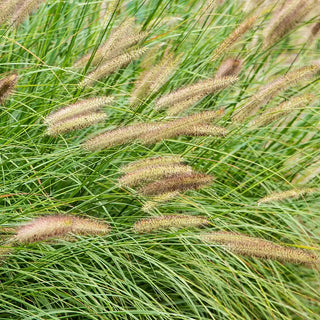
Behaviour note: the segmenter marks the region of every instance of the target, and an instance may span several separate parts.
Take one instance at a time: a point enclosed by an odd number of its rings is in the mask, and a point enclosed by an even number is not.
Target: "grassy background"
[[[262,31],[270,17],[264,11],[255,25],[232,50],[231,54],[244,60],[239,82],[234,87],[207,98],[193,108],[191,112],[226,107],[226,114],[219,124],[228,126],[231,132],[225,139],[183,137],[162,142],[150,147],[137,144],[120,146],[96,153],[85,153],[79,146],[86,136],[100,129],[136,121],[161,120],[165,115],[152,109],[154,96],[136,110],[130,109],[128,102],[134,81],[142,70],[138,61],[84,91],[77,86],[85,71],[72,68],[74,62],[107,38],[113,26],[132,15],[151,34],[144,44],[151,48],[161,44],[156,56],[158,60],[169,45],[177,54],[183,53],[182,62],[168,83],[162,87],[157,96],[188,83],[213,76],[218,64],[209,62],[212,51],[246,16],[241,2],[228,0],[201,15],[202,1],[163,0],[137,1],[121,1],[109,15],[101,15],[101,1],[53,1],[49,0],[17,29],[2,26],[0,72],[5,74],[16,69],[20,76],[17,89],[8,103],[0,108],[0,222],[4,227],[14,227],[40,215],[64,213],[101,218],[112,223],[113,231],[108,237],[81,237],[75,243],[39,244],[18,247],[0,266],[0,319],[269,319],[320,319],[319,272],[295,265],[239,257],[216,246],[204,245],[195,239],[196,230],[183,230],[136,236],[130,229],[134,222],[149,215],[140,210],[145,199],[138,199],[130,191],[116,187],[119,167],[137,159],[162,154],[182,154],[185,160],[197,170],[215,175],[213,186],[200,191],[192,191],[154,211],[154,215],[179,213],[200,214],[210,217],[212,223],[209,229],[236,231],[295,246],[320,248],[319,204],[316,196],[257,207],[256,201],[270,192],[291,189],[293,176],[319,157],[319,105],[318,100],[300,113],[295,113],[289,120],[252,131],[244,126],[230,126],[230,114],[262,85],[294,68],[308,64],[319,57],[319,42],[305,46],[305,32],[316,19],[313,15],[288,37],[268,49],[262,49]],[[56,138],[45,137],[43,119],[52,111],[82,98],[112,93],[117,102],[107,110],[110,119],[104,124]],[[298,93],[313,92],[319,99],[319,81],[315,79],[306,85],[293,87],[270,103],[268,108]],[[296,154],[300,156],[289,169],[285,162]],[[309,185],[317,188],[320,179],[315,177]],[[299,57],[291,63],[297,53]]]

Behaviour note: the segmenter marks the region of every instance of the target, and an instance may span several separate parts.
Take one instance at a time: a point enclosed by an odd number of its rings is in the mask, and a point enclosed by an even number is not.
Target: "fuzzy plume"
[[[219,91],[233,84],[239,79],[235,76],[231,76],[217,79],[209,79],[202,81],[196,83],[179,89],[175,91],[161,97],[156,103],[156,109],[162,109],[184,101],[192,98],[196,96],[200,96],[204,97],[205,96]]]
[[[293,111],[298,110],[300,110],[304,108],[314,100],[314,95],[309,94],[305,94],[297,97],[292,98],[287,101],[284,102],[279,105],[267,110],[264,112],[256,119],[250,124],[250,126],[255,127],[263,126],[267,125],[280,118],[288,114]]]
[[[161,216],[147,219],[143,219],[135,223],[133,227],[134,231],[140,233],[147,233],[152,231],[156,231],[160,229],[169,229],[173,228],[177,229],[180,228],[199,227],[204,226],[209,224],[209,220],[205,217],[201,216],[183,215],[169,215],[167,216]]]
[[[168,79],[172,73],[176,68],[179,60],[174,58],[173,54],[167,53],[162,59],[159,63],[154,65],[150,69],[145,72],[143,72],[136,82],[135,87],[131,95],[130,104],[133,106],[138,105],[142,101],[150,94],[158,90]]]
[[[142,211],[146,212],[150,212],[156,207],[160,204],[166,202],[170,200],[175,199],[180,195],[180,192],[178,191],[172,191],[174,192],[169,192],[152,198],[152,200],[147,201],[142,207]]]
[[[219,67],[215,75],[215,78],[221,78],[229,76],[237,76],[241,70],[242,62],[241,60],[233,58],[229,58],[225,60],[224,60]]]
[[[147,32],[132,33],[132,29],[131,25],[132,23],[130,18],[129,22],[122,25],[117,28],[117,29],[103,45],[99,47],[91,61],[90,66],[97,66],[102,62],[111,59],[115,58],[121,54],[123,54],[125,50],[139,43],[143,40],[148,36]],[[82,67],[86,65],[89,61],[91,57],[92,53],[89,53],[76,62],[75,67]]]
[[[197,95],[193,97],[192,97],[181,102],[176,103],[167,109],[166,114],[169,116],[174,116],[179,114],[187,110],[191,107],[195,105],[195,104],[200,101],[205,97],[202,95]]]
[[[65,238],[68,234],[87,235],[101,235],[108,234],[111,229],[110,225],[106,223],[97,221],[91,219],[83,218],[67,215],[55,215],[53,216],[47,216],[35,219],[29,223],[19,228],[14,240],[20,243],[30,243],[38,241],[47,240],[54,238]]]
[[[133,49],[114,58],[104,63],[99,66],[92,72],[80,83],[80,87],[84,87],[92,85],[95,82],[113,73],[119,69],[124,67],[130,64],[133,60],[137,59],[146,52],[147,48],[136,48],[138,49]]]
[[[86,128],[93,125],[106,120],[108,116],[105,112],[93,112],[89,113],[83,114],[73,117],[67,118],[61,121],[53,123],[54,124],[49,125],[48,129],[47,129],[46,133],[51,136],[55,136],[72,131],[84,128]]]
[[[227,135],[227,131],[225,128],[212,125],[200,124],[196,124],[198,125],[189,126],[185,128],[180,128],[182,129],[177,132],[179,135],[192,136],[218,136],[222,137]]]
[[[177,165],[181,164],[183,161],[182,157],[179,155],[168,155],[166,156],[161,156],[148,158],[136,161],[133,162],[125,166],[120,169],[120,172],[128,174],[137,171],[146,167],[154,166]]]
[[[320,67],[316,65],[312,65],[303,67],[288,73],[285,75],[280,77],[259,89],[257,93],[251,97],[250,97],[248,101],[233,118],[233,121],[241,123],[249,117],[258,111],[261,105],[265,105],[267,103],[281,92],[285,90],[289,87],[296,84],[305,79],[309,79],[313,77],[319,73]]]
[[[225,39],[217,48],[213,53],[211,60],[216,61],[222,54],[226,54],[232,45],[236,43],[253,25],[258,17],[254,16],[250,18],[249,18],[243,22]]]
[[[164,139],[172,138],[183,134],[187,132],[190,136],[192,128],[194,129],[199,124],[203,124],[209,122],[214,119],[221,117],[224,113],[223,110],[218,110],[216,111],[206,111],[188,116],[181,118],[168,122],[164,122],[158,129],[150,131],[150,132],[140,137],[142,143],[147,144],[151,144],[156,143]]]
[[[303,185],[307,183],[320,174],[320,161],[318,160],[300,172],[293,178],[292,183],[300,185]]]
[[[289,190],[281,192],[274,192],[260,199],[257,203],[260,204],[274,202],[286,200],[292,198],[298,198],[309,194],[316,193],[320,191],[320,189],[312,188],[305,188],[303,189],[297,189]]]
[[[149,182],[154,180],[177,175],[182,174],[189,174],[193,171],[190,166],[184,165],[175,164],[173,165],[168,164],[164,165],[149,166],[127,174],[118,180],[121,186],[128,186],[132,187],[139,184]]]
[[[315,8],[315,0],[294,0],[292,1],[288,1],[278,13],[274,15],[269,24],[265,30],[264,35],[264,46],[268,47],[272,45],[281,39],[297,26],[310,11]]]
[[[13,24],[15,25],[19,25],[38,8],[41,3],[45,2],[45,0],[25,0],[19,2],[15,9],[11,19]]]
[[[311,39],[315,39],[319,33],[320,31],[320,22],[318,22],[314,24],[311,29],[310,36]]]
[[[101,133],[89,139],[83,144],[83,148],[89,151],[95,151],[120,145],[129,143],[134,141],[141,136],[146,134],[151,131],[158,129],[161,126],[157,123],[138,123],[135,124],[118,128]]]
[[[18,80],[18,75],[16,74],[12,74],[0,80],[0,104],[4,104],[5,100],[9,97],[16,84]]]
[[[45,119],[45,123],[52,124],[66,119],[71,117],[75,117],[85,113],[88,113],[98,111],[105,105],[110,105],[113,101],[115,97],[108,96],[103,97],[97,97],[81,100],[75,103],[60,109],[52,113]]]
[[[196,173],[189,174],[182,174],[167,178],[162,179],[148,184],[139,190],[140,193],[146,196],[151,196],[163,194],[174,191],[181,191],[181,192],[194,189],[199,189],[208,185],[212,182],[213,177],[208,175]]]
[[[201,235],[200,239],[205,242],[219,244],[236,254],[252,257],[276,260],[282,262],[287,262],[305,265],[309,267],[317,267],[319,263],[319,260],[317,256],[305,250],[298,249],[282,246],[266,240],[245,235],[229,232],[213,232]]]

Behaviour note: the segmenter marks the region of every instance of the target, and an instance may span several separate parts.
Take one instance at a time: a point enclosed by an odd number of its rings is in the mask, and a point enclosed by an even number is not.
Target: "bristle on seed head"
[[[209,224],[209,220],[205,217],[201,216],[181,215],[170,215],[166,216],[161,216],[147,219],[143,219],[135,223],[133,227],[134,231],[140,233],[146,233],[163,229],[181,228],[198,227],[204,226]]]
[[[12,74],[8,76],[1,79],[0,82],[0,104],[3,104],[10,95],[18,80],[18,75],[16,74]]]
[[[229,232],[212,232],[210,233],[201,235],[200,239],[208,243],[213,243],[222,245],[225,248],[236,254],[252,257],[275,260],[282,262],[287,262],[301,264],[313,268],[319,267],[319,258],[314,254],[306,250],[297,249],[289,247],[282,246],[266,240],[245,235]]]

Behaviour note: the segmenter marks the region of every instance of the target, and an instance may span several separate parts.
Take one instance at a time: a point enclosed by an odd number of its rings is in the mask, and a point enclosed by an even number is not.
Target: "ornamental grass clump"
[[[284,246],[262,239],[241,234],[229,232],[212,232],[210,233],[200,235],[200,239],[208,244],[212,243],[221,245],[226,249],[236,254],[252,257],[275,260],[282,262],[286,262],[304,265],[311,268],[319,268],[319,260],[318,256],[307,250],[303,250]]]
[[[5,102],[11,94],[18,80],[18,74],[14,73],[1,79],[0,82],[0,104],[4,104]]]
[[[209,219],[203,216],[189,215],[168,215],[166,216],[162,216],[140,220],[135,223],[133,227],[133,230],[138,233],[147,233],[164,229],[176,229],[197,227],[201,227],[210,224]]]
[[[301,81],[312,78],[319,74],[320,68],[318,65],[310,65],[295,70],[290,72],[285,75],[278,78],[263,86],[257,90],[257,93],[250,97],[248,101],[244,105],[232,118],[234,122],[241,123],[250,117],[255,113],[258,112],[261,106],[266,104],[280,93],[290,87],[297,84]]]
[[[46,240],[64,238],[70,235],[104,235],[110,233],[111,229],[110,225],[104,222],[99,221],[87,218],[83,218],[69,215],[52,215],[50,216],[44,216],[33,220],[27,224],[20,227],[17,232],[16,236],[14,237],[14,241],[18,243],[31,243],[39,241],[44,241]]]

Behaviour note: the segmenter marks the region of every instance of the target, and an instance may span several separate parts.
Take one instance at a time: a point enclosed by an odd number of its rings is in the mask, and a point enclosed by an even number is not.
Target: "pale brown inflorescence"
[[[19,243],[30,243],[38,241],[47,240],[54,238],[63,238],[69,234],[84,235],[102,235],[107,234],[112,230],[109,224],[91,219],[78,217],[67,215],[53,215],[34,219],[29,223],[19,228],[16,236],[15,237],[15,241]]]
[[[269,24],[266,28],[264,34],[264,46],[267,47],[272,45],[281,39],[297,26],[310,11],[315,8],[316,4],[316,0],[293,0],[291,1],[287,1],[281,10],[277,12],[271,20]]]
[[[75,117],[85,113],[88,113],[98,111],[104,106],[109,105],[114,101],[114,97],[108,96],[100,96],[102,97],[97,97],[81,100],[75,103],[62,108],[52,113],[47,117],[45,119],[45,123],[52,124],[66,119],[71,117]]]
[[[227,53],[232,45],[233,45],[251,28],[255,22],[257,18],[258,17],[254,16],[247,19],[243,22],[225,39],[218,47],[213,53],[211,60],[215,61],[220,58],[221,55]]]
[[[320,192],[320,189],[314,188],[304,188],[302,189],[297,189],[289,190],[281,192],[274,192],[260,199],[257,203],[260,204],[274,202],[286,200],[292,198],[298,198],[303,196],[306,195]]]
[[[209,220],[205,217],[201,216],[183,215],[170,215],[166,216],[161,216],[147,219],[143,219],[135,223],[133,227],[134,231],[140,233],[146,233],[163,229],[182,228],[199,227],[204,226],[209,224]]]
[[[18,76],[17,74],[14,74],[10,75],[1,79],[0,82],[0,104],[3,104],[10,95],[18,80]]]
[[[117,128],[112,130],[108,130],[93,137],[84,142],[83,148],[89,151],[95,151],[115,146],[129,143],[134,141],[141,136],[151,131],[158,129],[162,125],[158,123],[138,123],[131,125]]]
[[[277,120],[283,116],[287,115],[291,112],[305,108],[309,104],[314,100],[315,96],[310,94],[307,94],[291,98],[287,101],[284,102],[279,105],[265,111],[256,119],[250,123],[250,126],[255,127],[264,126],[269,124],[276,120]]]
[[[142,73],[135,83],[135,87],[131,95],[130,102],[131,105],[134,106],[138,105],[144,100],[152,93],[157,91],[168,79],[174,71],[178,65],[179,59],[174,57],[172,53],[168,53],[163,57],[161,61],[153,66],[148,70]]]
[[[303,185],[307,183],[320,174],[320,160],[317,160],[309,166],[300,172],[296,174],[297,175],[293,178],[292,183],[299,185]]]
[[[85,78],[79,85],[82,87],[90,86],[97,81],[111,74],[119,69],[128,65],[134,60],[137,59],[147,51],[147,48],[136,48],[138,49],[133,49],[114,58],[100,65]]]
[[[215,78],[221,78],[229,76],[237,76],[241,70],[242,62],[241,60],[233,58],[229,58],[225,60],[224,60],[219,67],[215,75]]]
[[[178,102],[174,104],[166,110],[166,114],[170,116],[174,116],[179,114],[184,111],[188,110],[189,108],[193,106],[197,103],[201,101],[204,97],[204,95],[197,95],[193,97],[192,97],[181,102]]]
[[[180,165],[176,164],[174,165],[169,164],[165,165],[158,165],[145,167],[135,171],[127,174],[118,180],[121,186],[128,186],[132,187],[138,184],[149,182],[156,179],[178,175],[184,173],[191,173],[193,169],[189,166],[185,165]]]
[[[306,265],[306,266],[315,268],[319,266],[319,258],[314,254],[308,251],[279,245],[263,239],[258,238],[231,232],[211,232],[200,236],[200,239],[205,242],[219,244],[236,254],[252,257],[276,260],[282,262],[287,262]]]
[[[174,191],[178,191],[181,192],[194,189],[199,189],[209,185],[212,181],[213,177],[209,175],[197,173],[193,173],[189,174],[182,174],[152,182],[139,189],[140,193],[146,196],[153,196],[163,194]]]
[[[200,96],[204,97],[205,96],[219,91],[237,82],[238,78],[235,76],[230,76],[222,78],[214,79],[209,79],[197,82],[197,83],[183,87],[175,91],[165,95],[156,101],[156,109],[161,109],[175,105],[175,104],[183,102],[196,96]]]
[[[281,92],[285,90],[289,87],[298,83],[303,80],[312,78],[319,73],[320,67],[316,65],[310,65],[290,72],[283,76],[258,89],[258,92],[254,95],[250,97],[248,101],[239,111],[233,118],[233,121],[240,123],[244,121],[258,111],[261,105],[265,105],[267,103]]]
[[[175,165],[179,165],[183,162],[183,158],[179,155],[166,155],[164,156],[158,156],[144,159],[135,161],[125,166],[121,167],[120,172],[125,173],[131,173],[136,171],[137,170],[143,169],[150,166],[158,166],[171,165],[169,166]]]
[[[20,0],[2,0],[0,4],[0,25],[3,23],[7,23],[11,16],[12,16],[17,5]]]
[[[206,111],[194,114],[181,118],[167,122],[163,122],[161,126],[157,129],[151,131],[144,135],[139,138],[143,144],[153,144],[165,139],[171,138],[188,133],[188,135],[192,135],[192,128],[195,129],[197,124],[204,124],[209,122],[222,116],[224,112],[223,110],[218,110],[214,111]],[[197,135],[195,130],[193,135]]]
[[[92,113],[83,114],[73,117],[67,118],[61,121],[53,123],[47,129],[46,134],[53,136],[55,136],[75,130],[82,129],[106,120],[108,116],[105,112],[90,112]]]

